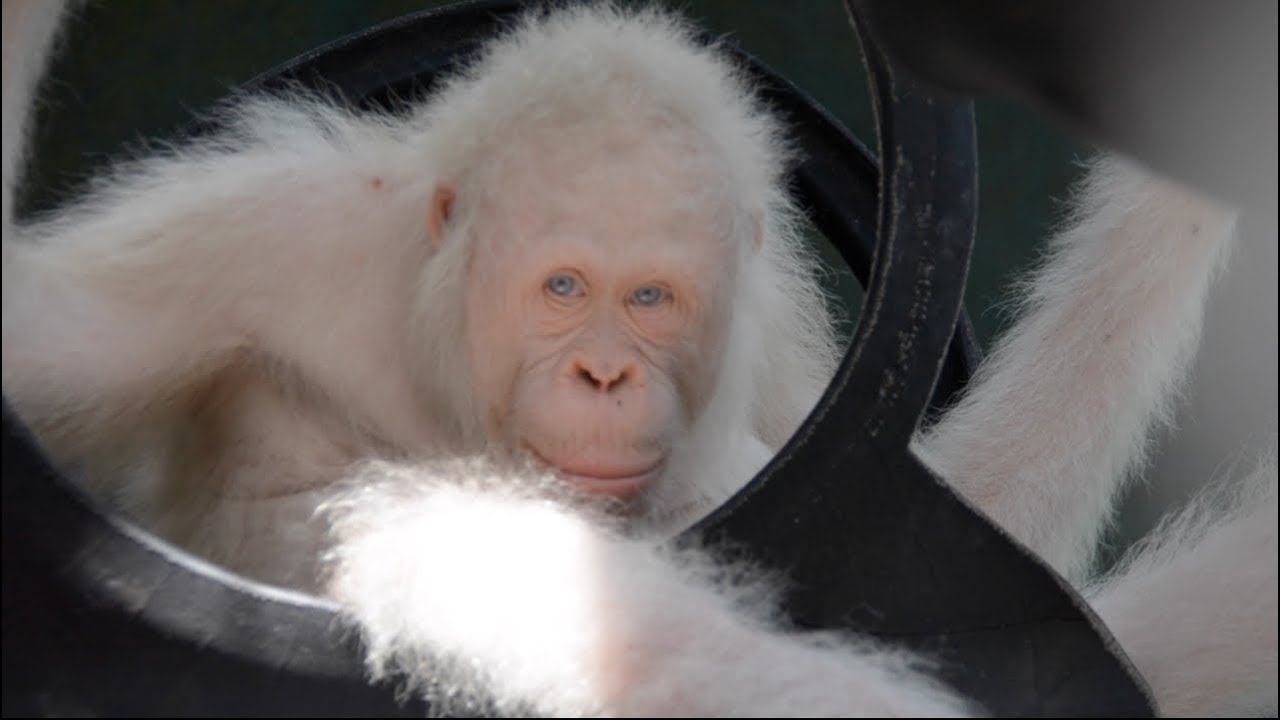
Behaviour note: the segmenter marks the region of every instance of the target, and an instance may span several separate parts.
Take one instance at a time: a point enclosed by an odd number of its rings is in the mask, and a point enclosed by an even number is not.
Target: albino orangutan
[[[118,167],[83,197],[48,217],[16,223],[10,213],[32,98],[61,10],[56,2],[4,1],[4,394],[59,465],[152,532],[245,576],[336,598],[365,637],[372,674],[400,673],[415,687],[445,664],[462,665],[498,697],[500,707],[558,714],[955,715],[982,711],[929,677],[929,663],[863,640],[805,634],[773,621],[768,584],[725,569],[707,554],[673,554],[661,542],[741,488],[799,426],[830,378],[838,352],[828,309],[783,182],[788,160],[784,130],[719,50],[696,43],[688,26],[664,14],[595,7],[530,14],[429,100],[400,114],[360,113],[308,96],[253,97],[226,111],[224,131]],[[1231,213],[1115,159],[1097,162],[1053,254],[1033,281],[1025,313],[985,364],[965,399],[917,442],[917,450],[957,491],[1068,578],[1081,584],[1118,491],[1194,349],[1205,292],[1232,235]],[[1169,713],[1276,708],[1275,462],[1260,469],[1253,502],[1216,524],[1178,531],[1095,594],[1097,607]],[[1245,546],[1262,564],[1244,568],[1236,556]]]

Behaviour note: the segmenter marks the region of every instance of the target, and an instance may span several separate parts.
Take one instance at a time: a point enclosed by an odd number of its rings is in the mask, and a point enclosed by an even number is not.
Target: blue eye
[[[549,278],[545,285],[546,289],[553,294],[562,297],[572,297],[581,294],[577,280],[572,276],[565,274],[557,274]]]
[[[634,290],[631,295],[631,300],[634,304],[642,306],[651,306],[656,305],[663,301],[667,296],[666,292],[661,288],[651,285],[647,285]]]

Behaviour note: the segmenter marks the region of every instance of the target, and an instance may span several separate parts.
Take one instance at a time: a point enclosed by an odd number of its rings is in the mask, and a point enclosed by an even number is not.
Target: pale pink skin
[[[620,135],[601,143],[565,148],[537,170],[507,176],[510,190],[501,207],[486,207],[479,214],[466,298],[466,344],[474,387],[490,441],[527,452],[579,491],[626,500],[644,491],[662,476],[675,443],[706,404],[717,378],[726,332],[736,247],[716,222],[716,209],[683,201],[697,181],[677,151],[656,157],[653,148]],[[444,184],[435,193],[427,225],[433,242],[442,243],[457,191]],[[560,294],[548,285],[555,277]],[[651,301],[638,302],[637,290]],[[599,163],[603,151],[611,162]]]

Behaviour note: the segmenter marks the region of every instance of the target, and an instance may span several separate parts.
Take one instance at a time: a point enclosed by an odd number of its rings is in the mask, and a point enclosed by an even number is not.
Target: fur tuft
[[[372,676],[399,678],[405,687],[439,701],[457,703],[488,701],[500,712],[533,711],[554,716],[718,716],[748,713],[762,717],[795,715],[908,717],[961,716],[974,709],[920,673],[928,666],[906,655],[865,642],[779,629],[771,612],[773,587],[750,569],[725,565],[695,551],[674,554],[651,540],[628,538],[544,497],[515,490],[510,474],[481,460],[409,467],[379,463],[366,466],[349,491],[326,506],[335,534],[329,589],[363,639]]]

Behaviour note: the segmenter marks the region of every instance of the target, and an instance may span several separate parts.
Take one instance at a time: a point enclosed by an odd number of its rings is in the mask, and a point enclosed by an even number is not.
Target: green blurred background
[[[20,207],[29,211],[51,207],[75,191],[94,171],[147,140],[166,138],[233,87],[309,49],[399,15],[445,3],[420,0],[187,0],[183,2],[115,0],[82,7],[71,23],[44,92],[35,141],[37,150]],[[977,112],[980,148],[980,214],[977,243],[968,286],[968,307],[980,338],[987,342],[1008,319],[999,309],[1011,277],[1025,267],[1057,213],[1059,200],[1078,171],[1075,162],[1085,151],[1027,111],[999,101],[979,101]],[[873,147],[873,124],[859,52],[840,0],[691,0],[669,4],[762,59],[811,95]],[[833,277],[834,290],[852,305],[858,294],[847,274]]]

